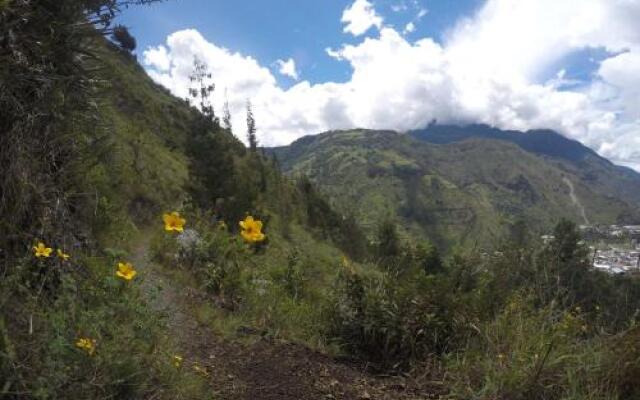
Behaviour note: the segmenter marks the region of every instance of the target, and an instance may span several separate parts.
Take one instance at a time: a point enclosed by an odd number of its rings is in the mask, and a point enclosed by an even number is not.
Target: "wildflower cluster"
[[[183,361],[183,357],[182,357],[178,355],[174,355],[173,358],[173,365],[177,368],[181,368]]]
[[[34,256],[39,259],[45,258],[49,258],[53,252],[53,248],[49,247],[43,242],[38,242],[36,246],[33,247]],[[58,257],[61,261],[65,261],[69,260],[71,256],[63,251],[62,249],[56,249],[56,253]]]
[[[65,262],[72,258],[70,254],[66,253],[63,249],[59,248],[54,251],[53,247],[48,247],[45,243],[40,241],[36,245],[32,247],[33,254],[38,259],[46,259],[50,258],[55,254],[61,262]],[[132,264],[125,262],[119,262],[115,274],[118,277],[126,281],[130,281],[135,277],[137,273]],[[96,340],[86,337],[81,337],[76,341],[75,346],[84,351],[87,355],[92,356],[95,354],[96,348]],[[178,229],[180,224],[178,220],[178,224],[172,222],[173,225]]]
[[[94,355],[96,347],[96,342],[94,339],[86,338],[82,337],[84,338],[79,338],[75,345],[79,348],[83,350],[90,356]]]
[[[204,377],[209,377],[210,374],[206,367],[200,365],[198,361],[191,362],[191,366],[194,372]],[[173,366],[177,369],[181,369],[186,360],[181,356],[176,354],[171,357]]]

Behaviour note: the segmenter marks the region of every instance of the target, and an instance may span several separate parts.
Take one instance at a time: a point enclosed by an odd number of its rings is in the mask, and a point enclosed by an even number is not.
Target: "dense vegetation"
[[[615,165],[610,161],[600,156],[596,152],[576,141],[565,137],[551,130],[535,130],[524,132],[502,130],[484,125],[455,126],[432,123],[426,129],[409,132],[411,136],[430,143],[443,144],[453,143],[473,139],[486,139],[514,144],[527,152],[543,158],[547,161],[555,164],[597,192],[621,199],[633,205],[640,201],[640,174],[628,168]]]
[[[385,373],[437,373],[449,399],[632,399],[640,397],[640,331],[636,325],[640,306],[640,282],[591,270],[587,251],[573,222],[559,220],[551,243],[542,244],[526,225],[513,221],[510,235],[497,235],[487,248],[456,246],[444,257],[434,243],[442,242],[441,232],[414,230],[426,217],[409,207],[402,219],[389,211],[375,215],[348,214],[351,203],[332,202],[308,178],[283,175],[276,160],[262,154],[255,137],[255,121],[248,105],[248,150],[235,137],[226,114],[221,122],[210,104],[216,90],[206,66],[195,59],[190,102],[174,98],[151,81],[131,56],[135,40],[109,26],[119,7],[150,1],[78,0],[37,1],[0,1],[0,158],[2,174],[0,184],[0,388],[2,398],[181,399],[213,398],[205,370],[186,359],[164,317],[150,305],[160,291],[148,280],[153,274],[141,265],[147,250],[158,272],[169,276],[175,285],[205,293],[196,313],[222,339],[237,339],[238,332],[299,343]],[[389,150],[369,172],[380,177],[392,172],[413,183],[420,165]],[[440,204],[474,204],[471,197],[437,175],[428,179]],[[394,133],[364,138],[357,132],[338,139],[378,146],[396,138]],[[467,238],[480,237],[500,216],[495,212],[479,219]],[[367,159],[366,151],[349,147],[333,156],[346,159]],[[556,173],[539,162],[522,155],[537,174]],[[569,208],[558,206],[557,215],[531,215],[548,223]],[[619,212],[624,204],[611,201],[603,216]],[[424,197],[425,193],[408,194],[407,203]],[[117,46],[103,38],[118,35]],[[366,193],[379,199],[390,193]],[[454,229],[445,238],[456,238]]]
[[[564,217],[580,224],[632,224],[640,218],[639,209],[640,175],[616,166],[577,143],[550,132],[524,133],[520,142],[513,143],[505,132],[478,126],[455,127],[434,125],[423,131],[405,135],[387,131],[358,130],[329,132],[300,139],[288,146],[274,149],[286,173],[294,175],[306,175],[324,191],[340,208],[351,210],[370,232],[390,213],[401,223],[401,233],[408,237],[429,238],[444,251],[462,242],[466,246],[494,246],[499,239],[523,222],[539,235],[547,234],[555,222]],[[554,157],[548,148],[563,149],[568,159]]]

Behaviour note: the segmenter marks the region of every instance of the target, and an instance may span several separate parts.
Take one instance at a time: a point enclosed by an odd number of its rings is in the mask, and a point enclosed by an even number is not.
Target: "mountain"
[[[432,124],[425,129],[410,132],[411,136],[431,143],[442,144],[457,142],[472,138],[478,138],[500,140],[513,143],[529,152],[574,162],[579,162],[591,157],[598,157],[594,151],[576,141],[567,138],[551,130],[533,130],[525,132],[502,130],[482,124],[474,124],[466,126]]]
[[[452,257],[441,257],[435,247],[417,242],[427,236],[443,246],[459,241],[486,243],[521,220],[543,231],[557,218],[567,216],[579,221],[630,221],[638,216],[633,206],[634,176],[574,143],[554,154],[562,143],[546,148],[506,140],[459,134],[459,139],[434,143],[396,132],[353,130],[304,138],[288,147],[274,150],[290,173],[309,175],[333,196],[333,205],[309,179],[290,180],[261,152],[247,150],[230,130],[220,127],[210,109],[199,111],[155,83],[137,63],[129,45],[119,47],[102,37],[119,8],[153,0],[110,0],[0,1],[0,163],[3,167],[0,182],[0,398],[21,399],[279,399],[391,399],[441,398],[512,399],[640,399],[637,311],[640,307],[640,282],[630,275],[613,277],[589,267],[591,260],[575,225],[563,220],[553,231],[556,239],[546,244],[501,243],[493,249],[466,247]],[[203,104],[210,98],[207,66],[195,62],[193,80]],[[384,227],[371,243],[359,225],[373,228]],[[389,214],[399,222],[405,238],[399,238]]]
[[[18,397],[209,399],[215,389],[217,399],[278,398],[264,395],[260,387],[277,379],[283,386],[295,384],[310,393],[319,381],[326,387],[345,369],[328,357],[321,358],[304,346],[273,361],[279,346],[234,346],[212,323],[242,337],[252,334],[320,344],[322,313],[318,300],[326,298],[343,266],[339,261],[344,254],[355,259],[354,243],[366,244],[356,225],[348,226],[311,185],[294,185],[258,153],[248,151],[230,130],[220,128],[214,121],[155,83],[131,55],[90,30],[82,39],[87,72],[76,77],[68,66],[85,59],[66,47],[67,40],[55,41],[51,61],[42,55],[44,46],[34,40],[36,60],[51,65],[53,72],[34,67],[33,79],[7,79],[13,69],[0,67],[0,86],[13,96],[0,96],[1,105],[0,126],[7,126],[8,146],[0,147],[0,160],[13,160],[8,171],[21,170],[22,174],[3,174],[0,184],[0,218],[5,229],[0,238],[0,304],[0,399],[9,393],[22,393]],[[79,6],[70,0],[63,5],[41,2],[14,4],[53,23],[28,25],[46,37],[61,26],[86,26],[53,14]],[[263,233],[264,244],[248,242],[239,232],[240,223],[250,215],[258,220],[252,227]],[[298,359],[308,368],[338,371],[317,380],[315,371],[307,380],[291,379]],[[171,211],[180,212],[185,236],[163,225],[163,214]],[[5,51],[0,39],[0,61],[23,72],[25,60]],[[7,204],[23,213],[22,224],[11,224]],[[82,101],[63,108],[64,101],[75,92]],[[356,387],[360,379],[355,368],[347,385]],[[40,91],[38,98],[20,86],[26,83]],[[200,202],[199,192],[223,194]],[[40,82],[64,81],[55,91]],[[26,115],[43,124],[22,124]],[[265,360],[262,367],[252,368],[258,356]],[[211,361],[210,355],[223,353],[230,356]],[[247,367],[264,378],[246,376]],[[207,372],[214,371],[225,379],[219,382]],[[182,256],[189,245],[191,263]],[[11,39],[30,38],[29,34],[15,34]],[[93,374],[82,374],[90,362]],[[49,251],[33,253],[36,245]],[[80,90],[67,82],[81,82]],[[313,398],[303,393],[294,398]],[[22,13],[14,19],[23,24]]]
[[[607,159],[600,156],[594,151],[577,141],[568,138],[552,130],[532,130],[524,132],[509,130],[502,130],[482,124],[474,124],[466,126],[432,124],[425,129],[412,131],[410,135],[416,138],[430,143],[441,144],[453,143],[475,138],[498,140],[515,144],[525,151],[544,157],[550,162],[558,163],[562,168],[569,169],[591,185],[598,188],[603,193],[613,193],[631,204],[640,205],[640,191],[637,190],[640,184],[640,173],[626,167],[616,165]]]
[[[402,134],[390,131],[353,130],[327,132],[319,135],[304,137],[288,146],[273,149],[287,174],[295,175],[304,174],[319,185],[335,203],[354,213],[370,232],[381,219],[390,216],[397,219],[407,236],[427,237],[443,248],[459,243],[488,245],[521,220],[537,233],[545,232],[560,218],[565,217],[582,224],[633,222],[638,220],[640,180],[636,174],[614,165],[583,146],[549,131],[527,133],[521,138],[514,132],[505,132],[478,125],[464,128],[433,126],[426,130]]]

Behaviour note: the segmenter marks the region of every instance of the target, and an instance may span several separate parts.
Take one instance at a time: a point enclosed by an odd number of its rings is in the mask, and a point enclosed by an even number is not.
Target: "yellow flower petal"
[[[253,236],[245,231],[243,231],[242,230],[241,235],[246,241],[251,241],[252,237]]]
[[[242,229],[241,235],[247,242],[252,243],[263,241],[265,239],[265,235],[261,231],[263,225],[260,220],[256,220],[251,216],[247,216],[244,221],[240,221],[240,225]]]
[[[174,211],[170,213],[165,213],[163,216],[163,221],[165,225],[165,230],[170,231],[183,232],[184,226],[186,223],[186,219],[182,218],[179,213]]]
[[[130,263],[118,263],[118,269],[115,274],[119,277],[125,280],[129,281],[133,279],[137,274],[137,273],[134,268]]]
[[[47,258],[50,257],[51,253],[53,250],[52,248],[48,248],[43,242],[39,242],[37,245],[33,247],[34,255],[39,258],[43,257]]]
[[[61,249],[57,249],[57,254],[59,258],[63,261],[67,261],[71,256],[68,254],[64,253]]]
[[[90,356],[94,354],[96,345],[96,341],[94,339],[84,338],[79,338],[75,345],[79,348],[85,351]]]

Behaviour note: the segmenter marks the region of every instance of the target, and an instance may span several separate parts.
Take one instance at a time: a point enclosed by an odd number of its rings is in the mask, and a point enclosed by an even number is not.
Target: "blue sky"
[[[640,170],[640,9],[640,0],[180,0],[171,0],[150,6],[132,7],[119,16],[119,22],[129,27],[138,41],[138,58],[150,76],[180,97],[186,97],[194,57],[206,62],[218,90],[214,95],[213,108],[220,110],[226,97],[230,103],[236,135],[243,139],[244,110],[247,99],[252,101],[258,125],[258,137],[264,145],[285,145],[300,137],[332,129],[366,128],[404,131],[421,128],[434,119],[444,123],[484,123],[506,129],[523,130],[549,128],[585,144],[615,162]]]
[[[167,36],[174,32],[189,28],[198,30],[204,37],[220,46],[245,54],[250,54],[262,64],[277,70],[272,64],[279,59],[294,58],[302,77],[313,83],[348,80],[351,73],[349,66],[328,56],[325,51],[326,47],[336,48],[345,43],[355,44],[360,40],[342,32],[341,14],[353,2],[348,0],[247,0],[243,1],[213,0],[170,0],[165,2],[143,7],[132,7],[124,11],[118,22],[129,27],[137,40],[139,51],[164,42]],[[429,0],[411,1],[382,0],[375,2],[376,8],[388,23],[401,29],[414,20],[415,31],[406,35],[410,38],[430,37],[442,42],[443,37],[459,18],[470,15],[482,4],[482,0]],[[279,82],[288,88],[293,82],[279,75]],[[428,13],[417,22],[415,17],[423,8]],[[374,35],[372,30],[367,34]]]

